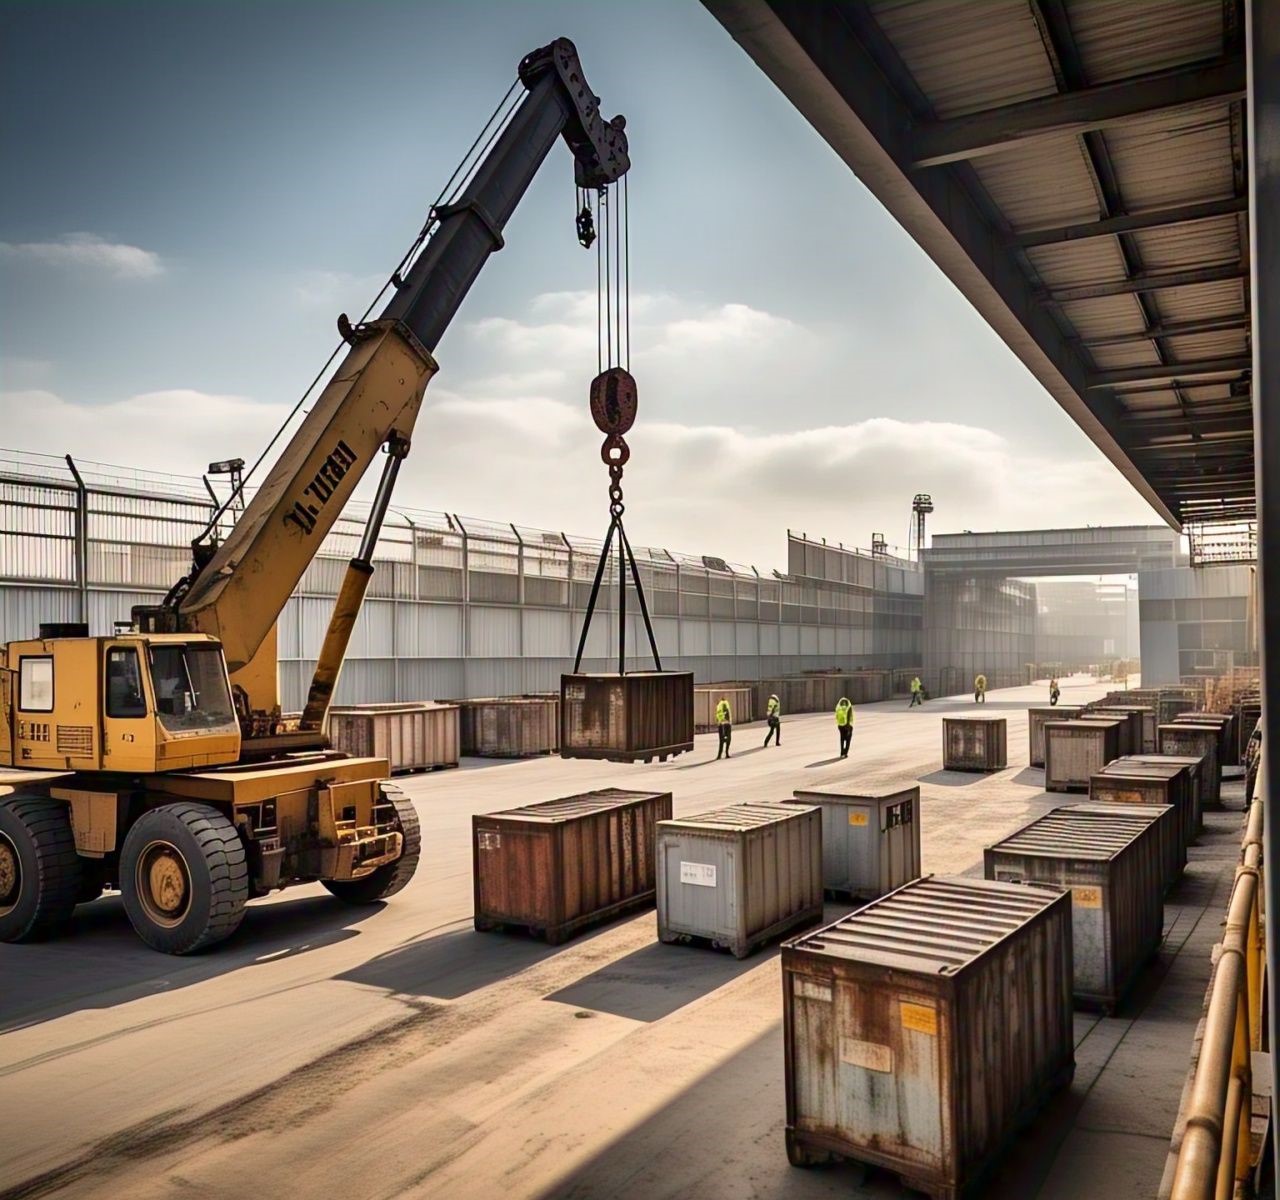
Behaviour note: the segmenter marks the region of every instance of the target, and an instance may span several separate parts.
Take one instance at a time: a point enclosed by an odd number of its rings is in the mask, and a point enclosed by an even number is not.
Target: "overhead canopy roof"
[[[1237,0],[702,0],[706,6],[947,274],[1093,441],[1171,524],[1255,516],[1244,109],[1246,90],[1243,13]]]

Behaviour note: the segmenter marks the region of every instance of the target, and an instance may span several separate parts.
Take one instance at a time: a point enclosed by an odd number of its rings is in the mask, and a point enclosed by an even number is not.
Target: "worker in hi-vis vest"
[[[769,697],[767,704],[766,715],[768,730],[764,744],[765,748],[769,746],[771,739],[776,739],[776,745],[780,747],[780,701],[775,693]]]
[[[838,702],[835,709],[835,717],[839,735],[840,757],[845,759],[848,755],[853,730],[854,716],[853,705],[847,697],[842,697]]]
[[[726,697],[721,697],[716,707],[715,716],[719,738],[717,759],[730,756],[730,748],[732,733],[732,714],[730,705]]]
[[[985,675],[980,673],[976,676],[974,686],[974,693],[975,703],[985,703],[985,697],[987,686],[987,681]]]
[[[911,698],[909,707],[914,707],[923,703],[923,684],[918,676],[912,679],[910,686]]]

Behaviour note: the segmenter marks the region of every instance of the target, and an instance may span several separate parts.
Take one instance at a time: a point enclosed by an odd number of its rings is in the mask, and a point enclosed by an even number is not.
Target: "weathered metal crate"
[[[659,823],[657,834],[657,898],[659,938],[665,943],[699,938],[742,958],[772,938],[821,920],[823,911],[822,814],[816,807],[757,803],[737,805]]]
[[[654,855],[656,825],[672,814],[672,793],[610,788],[489,814],[472,816],[474,909],[475,928],[481,932],[505,927],[524,928],[556,944],[585,927],[652,904],[655,896]]]
[[[732,720],[735,725],[748,723],[755,719],[753,688],[747,685],[718,684],[714,685],[696,685],[693,692],[694,712],[694,726],[696,732],[708,732],[716,730],[715,712],[721,698],[727,699],[730,705]]]
[[[1131,756],[1121,761],[1124,765],[1130,763],[1168,768],[1180,768],[1185,770],[1191,799],[1191,823],[1188,844],[1194,843],[1204,824],[1203,815],[1205,776],[1205,763],[1202,756],[1186,755],[1157,754],[1149,755]]]
[[[943,768],[950,770],[984,772],[1000,771],[1007,766],[1007,720],[1003,718],[969,717],[943,717]]]
[[[1131,724],[1128,741],[1129,748],[1122,753],[1156,753],[1156,730],[1157,726],[1155,709],[1134,705],[1107,704],[1089,708],[1088,712],[1104,716],[1113,716],[1127,719]]]
[[[1044,767],[1044,725],[1050,721],[1062,721],[1074,719],[1084,710],[1079,706],[1058,705],[1046,707],[1034,707],[1028,709],[1029,744],[1029,762],[1031,766]]]
[[[1240,765],[1236,751],[1237,743],[1235,719],[1232,715],[1199,711],[1189,711],[1177,715],[1172,724],[1212,725],[1218,728],[1220,732],[1218,751],[1220,767]]]
[[[504,758],[534,757],[555,752],[558,747],[559,704],[557,696],[528,697],[497,697],[450,701],[459,707],[461,753],[465,756]]]
[[[840,898],[877,898],[920,876],[921,848],[920,789],[915,786],[890,792],[859,794],[796,790],[792,803],[820,807],[822,814],[823,884],[826,891]]]
[[[1091,778],[1108,763],[1119,757],[1120,720],[1112,718],[1097,718],[1093,720],[1078,720],[1045,723],[1045,787],[1047,791],[1087,790]]]
[[[924,877],[825,927],[784,944],[782,958],[786,1092],[786,1146],[790,1162],[803,1167],[836,1155],[894,1171],[906,1184],[941,1200],[953,1200],[972,1187],[1024,1121],[1073,1074],[1071,901],[1064,892],[966,878]]]
[[[694,748],[693,674],[689,672],[639,672],[631,674],[567,674],[562,676],[560,755],[565,758],[593,758],[621,762],[664,760]]]
[[[987,879],[1004,882],[1046,885],[1070,890],[1072,898],[1073,959],[1073,997],[1077,1003],[1113,1011],[1157,949],[1161,940],[1165,866],[1156,827],[1115,821],[1108,814],[1063,808],[1044,815],[1009,837],[984,849],[984,874]]]
[[[456,705],[425,702],[386,703],[332,707],[329,714],[328,731],[331,744],[336,748],[356,757],[386,758],[393,773],[410,772],[458,765],[460,756],[459,711]]]
[[[1215,726],[1172,723],[1158,727],[1158,754],[1165,755],[1200,757],[1204,762],[1201,785],[1201,810],[1221,808],[1221,767],[1219,758],[1220,730]]]
[[[1087,709],[1075,719],[1083,721],[1118,721],[1119,725],[1117,750],[1120,756],[1142,753],[1142,729],[1140,717],[1136,714]]]
[[[1124,788],[1103,792],[1103,797],[1095,800],[1091,792],[1089,801],[1066,806],[1057,811],[1101,812],[1118,828],[1145,823],[1155,826],[1159,843],[1162,868],[1163,890],[1167,893],[1180,879],[1187,860],[1182,813],[1176,805],[1155,802],[1126,804],[1121,798]],[[1094,780],[1105,778],[1097,775]]]

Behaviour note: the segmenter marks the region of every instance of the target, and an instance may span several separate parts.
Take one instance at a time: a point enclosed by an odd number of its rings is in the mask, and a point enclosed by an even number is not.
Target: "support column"
[[[1280,740],[1280,332],[1280,164],[1280,6],[1272,0],[1247,0],[1248,113],[1252,316],[1253,390],[1258,531],[1258,612],[1264,739],[1270,761],[1275,763]],[[1275,1002],[1275,987],[1280,978],[1280,771],[1266,771],[1264,862],[1267,974],[1273,997],[1269,1007],[1272,1096],[1280,1096],[1280,1007]],[[1280,1124],[1272,1117],[1273,1150],[1280,1149]]]

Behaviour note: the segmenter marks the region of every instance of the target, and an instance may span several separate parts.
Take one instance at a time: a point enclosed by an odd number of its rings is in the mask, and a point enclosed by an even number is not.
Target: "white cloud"
[[[387,274],[353,274],[348,272],[317,270],[309,270],[301,273],[293,283],[291,291],[294,300],[303,307],[332,309],[334,316],[340,311],[345,311],[354,322],[387,282]]]
[[[66,234],[53,241],[16,243],[0,242],[0,255],[31,260],[55,267],[87,268],[106,271],[118,278],[147,279],[163,275],[165,268],[159,254],[130,244],[109,242],[95,234],[79,232]]]

